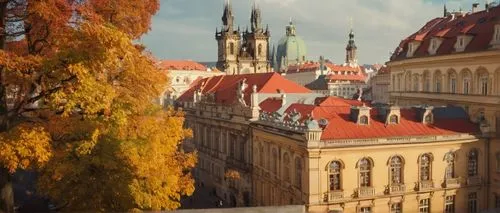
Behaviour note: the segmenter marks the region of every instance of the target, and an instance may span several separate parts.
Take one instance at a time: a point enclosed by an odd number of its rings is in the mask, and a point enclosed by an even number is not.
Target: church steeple
[[[251,31],[254,32],[260,32],[262,31],[261,20],[261,11],[260,9],[256,4],[254,0],[251,13]]]
[[[447,17],[448,13],[446,3],[444,4],[443,13],[443,17]]]
[[[232,6],[230,0],[225,0],[223,16],[222,17],[223,26],[223,31],[228,32],[232,31],[233,28],[234,18],[232,10]]]
[[[357,64],[357,60],[356,53],[357,47],[355,43],[354,37],[354,33],[352,27],[352,19],[351,22],[351,30],[350,30],[348,43],[346,47],[346,64]]]

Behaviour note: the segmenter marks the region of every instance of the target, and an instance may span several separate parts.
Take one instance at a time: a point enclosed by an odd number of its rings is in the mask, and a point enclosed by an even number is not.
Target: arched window
[[[234,43],[230,42],[229,46],[231,47],[229,47],[230,55],[233,55],[235,51],[234,50]]]
[[[439,93],[442,92],[442,88],[441,90],[442,84],[441,86],[442,82],[442,76],[440,71],[437,71],[434,75],[435,86],[434,90]]]
[[[393,124],[398,124],[398,116],[396,115],[391,115],[390,118],[390,123]]]
[[[475,149],[474,149],[470,151],[468,155],[468,162],[467,167],[468,165],[467,171],[468,169],[468,176],[471,177],[477,176],[478,172],[478,151]]]
[[[262,44],[259,44],[258,47],[258,56],[262,56]]]
[[[424,84],[424,91],[426,92],[430,92],[431,82],[430,75],[428,71],[426,71],[423,76]]]
[[[278,159],[278,154],[276,149],[272,149],[272,160],[271,164],[272,164],[271,168],[275,175],[278,175],[278,168],[277,170],[278,166],[277,167]]]
[[[368,117],[364,115],[360,117],[360,124],[367,125],[368,123]]]
[[[341,166],[342,164],[338,161],[332,161],[329,166],[329,185],[330,191],[336,191],[341,190]]]
[[[487,72],[482,72],[479,76],[479,84],[480,88],[479,88],[481,96],[482,95],[488,95],[488,83],[489,79],[488,74]]]
[[[412,81],[413,85],[413,91],[418,92],[419,90],[419,85],[420,81],[419,83],[419,78],[417,74],[414,74]]]
[[[366,159],[368,158],[364,158],[360,160],[358,164],[359,166],[359,177],[360,187],[367,187],[371,186],[371,172],[372,166],[370,160]]]
[[[283,158],[283,162],[284,168],[283,166],[284,171],[283,172],[283,176],[284,180],[290,182],[290,158],[288,154],[289,153],[285,153]]]
[[[395,156],[391,158],[390,163],[391,183],[392,184],[402,184],[403,182],[403,176],[402,178],[403,171],[402,173],[403,166],[401,157],[397,156]]]
[[[471,77],[470,72],[466,71],[465,70],[462,74],[462,80],[463,90],[463,94],[469,94],[471,90]]]
[[[452,153],[447,153],[445,157],[445,160],[447,164],[445,171],[445,179],[451,179],[455,178],[455,172],[454,167],[455,155]]]
[[[451,72],[453,73],[449,73],[449,92],[452,93],[456,93],[457,91],[457,81],[456,77],[457,79],[455,72]]]
[[[420,181],[427,181],[431,180],[431,158],[429,154],[424,154],[422,155],[421,155],[419,163],[420,169]]]
[[[300,189],[302,189],[302,159],[297,157],[295,160],[295,171],[296,169],[295,178],[295,182],[296,186]]]

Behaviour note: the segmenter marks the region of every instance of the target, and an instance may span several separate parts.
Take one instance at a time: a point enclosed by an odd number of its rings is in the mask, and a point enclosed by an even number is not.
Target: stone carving
[[[239,83],[236,91],[238,100],[239,103],[244,106],[247,106],[245,101],[244,98],[244,93],[245,89],[249,86],[246,83],[246,78]]]

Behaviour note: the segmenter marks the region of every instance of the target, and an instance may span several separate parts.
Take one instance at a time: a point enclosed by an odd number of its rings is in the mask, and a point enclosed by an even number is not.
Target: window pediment
[[[494,31],[491,42],[490,41],[490,45],[492,45],[492,48],[500,48],[500,23],[496,23],[494,27]]]

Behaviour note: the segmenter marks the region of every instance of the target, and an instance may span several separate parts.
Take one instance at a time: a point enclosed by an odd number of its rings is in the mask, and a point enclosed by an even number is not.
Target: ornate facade
[[[276,73],[263,73],[261,74],[234,75],[218,76],[201,80],[177,99],[186,113],[186,127],[193,129],[194,137],[186,141],[186,150],[197,150],[199,159],[198,165],[194,173],[197,181],[202,182],[208,187],[213,187],[218,196],[231,206],[252,206],[252,161],[253,157],[252,150],[252,135],[249,123],[259,119],[259,103],[270,97],[282,99],[291,93],[288,98],[295,99],[303,99],[309,97],[311,91],[285,79]],[[286,100],[279,104],[286,105]]]
[[[287,108],[281,116],[284,122],[269,118],[266,114],[277,114],[271,110],[252,124],[253,146],[253,158],[254,204],[267,206],[297,204],[305,204],[308,208],[308,212],[346,212],[350,213],[365,212],[460,212],[467,209],[474,213],[488,208],[486,203],[487,151],[488,142],[478,137],[479,127],[468,120],[465,112],[459,108],[401,108],[397,107],[383,108],[368,108],[360,102],[330,97],[317,99],[314,104],[294,104]],[[302,121],[298,128],[290,124],[296,121]],[[456,117],[450,116],[452,112]]]
[[[217,68],[229,74],[241,74],[258,73],[271,72],[272,70],[269,59],[269,44],[270,32],[268,28],[264,29],[261,20],[261,11],[255,4],[252,8],[250,21],[251,29],[249,32],[248,28],[242,32],[239,27],[235,30],[234,25],[234,18],[231,3],[226,1],[222,18],[223,25],[220,31],[216,29],[215,37],[218,44],[218,55]]]
[[[486,4],[486,10],[479,11],[475,3],[470,13],[456,12],[450,13],[445,10],[444,17],[439,17],[430,21],[420,30],[402,41],[387,64],[391,70],[391,102],[399,104],[424,104],[436,106],[447,105],[459,106],[467,111],[472,121],[480,123],[486,139],[490,143],[486,147],[485,153],[489,170],[484,181],[489,191],[484,198],[485,205],[490,209],[500,208],[500,168],[500,141],[498,137],[500,121],[500,62],[500,6],[492,4]]]

